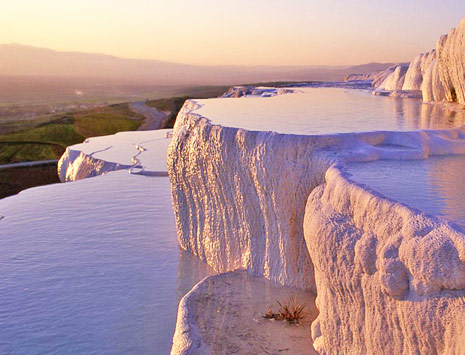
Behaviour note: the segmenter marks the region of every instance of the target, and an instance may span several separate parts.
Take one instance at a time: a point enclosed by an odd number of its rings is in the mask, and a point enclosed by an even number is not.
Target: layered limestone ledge
[[[219,272],[224,272],[244,268],[254,274],[285,285],[311,289],[314,284],[312,266],[304,243],[302,225],[305,201],[312,188],[321,182],[330,162],[319,160],[312,152],[324,145],[318,137],[310,137],[244,130],[211,124],[208,119],[195,113],[196,103],[190,100],[183,108],[178,116],[174,130],[174,136],[168,151],[168,169],[171,183],[173,203],[177,226],[179,242],[182,249],[192,252]],[[336,138],[330,138],[326,144],[336,143]]]
[[[246,86],[236,86],[230,88],[227,92],[220,96],[223,98],[235,98],[251,96],[258,97],[270,97],[283,94],[290,93],[294,93],[295,90],[283,88],[264,87]]]
[[[384,77],[384,81],[378,80],[373,80],[373,85],[376,89],[373,94],[406,97],[416,97],[423,98],[423,102],[440,101],[446,100],[450,102],[457,102],[465,106],[465,16],[459,24],[456,29],[451,30],[449,34],[441,37],[437,43],[436,48],[426,53],[421,54],[414,58],[408,66],[400,65],[394,68],[390,68],[382,73],[377,72],[370,75],[373,78],[378,78]]]
[[[261,276],[284,285],[306,289],[315,290],[313,267],[303,236],[303,223],[306,201],[311,191],[323,182],[326,170],[339,159],[350,161],[364,161],[380,159],[423,159],[432,154],[465,153],[464,129],[435,131],[355,133],[309,136],[253,131],[216,125],[196,112],[198,106],[195,101],[188,101],[178,116],[174,130],[174,135],[168,151],[168,169],[170,177],[173,203],[180,246],[206,262],[218,272],[226,272],[242,268],[257,276]]]
[[[465,325],[465,235],[462,229],[446,221],[385,198],[366,187],[353,182],[341,166],[333,166],[326,173],[325,184],[318,186],[309,196],[306,208],[304,226],[306,243],[314,266],[317,291],[316,304],[320,314],[312,326],[312,334],[315,349],[321,354],[445,354],[464,354],[465,338],[461,335]]]
[[[58,173],[59,177],[62,182],[73,181],[105,174],[112,171],[124,169],[130,169],[131,173],[155,176],[167,176],[166,155],[171,136],[171,130],[163,129],[163,130],[123,132],[112,135],[89,138],[83,143],[68,147],[58,162]]]
[[[397,66],[398,65],[395,65],[390,67],[385,70],[380,70],[372,73],[366,74],[351,74],[347,76],[344,80],[344,81],[348,82],[353,81],[357,82],[358,81],[369,81],[373,87],[374,87],[378,88],[385,80],[388,76],[396,70]]]

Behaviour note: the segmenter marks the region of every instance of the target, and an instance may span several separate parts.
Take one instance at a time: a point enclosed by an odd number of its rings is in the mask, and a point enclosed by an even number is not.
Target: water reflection
[[[95,178],[25,190],[21,194],[0,200],[0,211],[5,217],[0,222],[0,354],[134,354],[169,354],[176,320],[178,300],[195,283],[211,272],[200,260],[179,250],[171,201],[170,186],[168,177],[147,177],[120,171]]]
[[[194,285],[207,276],[214,275],[215,271],[209,266],[203,262],[197,257],[190,253],[183,250],[179,250],[179,255],[177,271],[177,300],[178,302],[185,294],[191,290]]]
[[[457,223],[465,226],[465,156],[460,155],[456,156],[434,156],[424,160],[388,161],[383,160],[365,163],[348,163],[348,170],[352,175],[354,180],[367,185],[388,197],[431,214],[442,216]]]
[[[465,156],[451,156],[449,157],[441,157],[430,159],[428,175],[430,179],[430,192],[435,195],[440,196],[443,204],[442,215],[465,226]]]
[[[335,88],[297,88],[301,93],[281,95],[269,98],[251,98],[198,100],[203,106],[197,111],[209,118],[215,123],[231,127],[239,127],[252,130],[269,130],[282,133],[305,134],[319,134],[353,132],[375,131],[380,130],[395,131],[425,129],[443,129],[459,127],[465,125],[465,111],[454,112],[439,104],[426,104],[418,99],[406,99],[371,95],[369,91]]]
[[[397,128],[400,130],[425,129],[444,129],[457,128],[465,125],[465,110],[455,111],[441,104],[435,103],[423,103],[419,100],[415,99],[406,99],[385,97],[384,102],[385,106],[388,110],[392,110],[392,113],[396,119]]]

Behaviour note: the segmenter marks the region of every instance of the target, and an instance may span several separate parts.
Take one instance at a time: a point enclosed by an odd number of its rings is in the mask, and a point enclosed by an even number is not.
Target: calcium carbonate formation
[[[464,354],[465,342],[462,332],[465,326],[465,235],[463,230],[447,221],[424,213],[388,199],[353,181],[344,169],[344,162],[383,159],[424,159],[431,155],[448,154],[465,154],[465,128],[407,132],[382,132],[311,135],[287,134],[222,126],[199,113],[199,103],[188,100],[178,116],[168,154],[168,166],[179,244],[220,272],[243,269],[281,284],[316,291],[319,316],[312,326],[314,348],[322,354]],[[366,76],[349,76],[349,80],[372,80],[378,94],[420,97],[425,101],[456,101],[465,105],[465,18],[457,28],[441,38],[435,50],[419,55],[409,65],[400,65]],[[106,141],[104,136],[67,149],[59,164],[59,174],[62,181],[74,180],[123,168],[145,173],[162,173],[166,168],[158,163],[141,163],[141,157],[151,144],[167,145],[166,133],[140,132],[132,134],[119,134]],[[177,330],[173,340],[172,354],[203,354],[209,352],[200,337],[190,304],[201,284],[186,295],[180,305]],[[260,96],[259,101],[277,95],[296,95],[293,90],[242,87],[233,89],[224,97]],[[126,148],[125,158],[112,159],[112,140],[118,138]]]
[[[314,266],[317,289],[316,305],[320,314],[311,326],[315,349],[321,354],[463,354],[465,344],[461,329],[465,326],[465,235],[462,230],[439,218],[427,215],[385,198],[351,181],[342,167],[334,166],[328,170],[324,184],[313,190],[307,203],[304,225],[306,242]]]
[[[417,56],[408,64],[402,64],[374,73],[363,76],[356,75],[348,76],[345,80],[372,80],[372,85],[376,88],[373,94],[407,97],[420,97],[426,102],[446,100],[450,102],[457,102],[465,105],[465,62],[464,58],[465,46],[465,18],[463,18],[457,28],[452,30],[448,34],[441,37],[438,42],[435,49]]]
[[[166,152],[171,138],[171,130],[165,129],[160,130],[124,132],[118,133],[113,135],[89,138],[82,143],[67,147],[65,152],[60,159],[58,163],[58,174],[61,181],[64,182],[73,181],[105,174],[112,171],[126,169],[130,169],[131,173],[156,176],[167,176],[166,160],[163,154],[155,154],[158,152]]]
[[[354,133],[311,136],[285,134],[225,127],[198,113],[198,103],[190,100],[179,113],[168,155],[168,165],[180,247],[193,253],[220,272],[243,269],[282,284],[316,291],[319,316],[312,326],[313,347],[322,354],[464,354],[465,342],[462,332],[465,326],[465,235],[461,227],[388,199],[352,181],[344,169],[344,162],[383,159],[423,159],[436,154],[465,154],[465,128],[435,131]],[[418,56],[408,65],[402,65],[368,76],[350,78],[376,81],[377,91],[423,97],[423,101],[456,101],[465,105],[464,54],[465,18],[458,27],[440,40],[435,50]],[[194,319],[187,328],[175,334],[173,354],[200,354]],[[188,294],[179,309],[178,319],[183,321],[190,315]]]
[[[322,204],[307,206],[304,224],[304,213],[308,195],[313,202],[316,192],[326,188],[324,175],[338,162],[384,159],[421,159],[433,154],[465,154],[465,129],[407,132],[379,132],[306,136],[250,131],[238,128],[223,127],[196,113],[197,105],[193,100],[187,103],[178,117],[168,155],[168,166],[180,245],[206,262],[220,273],[241,268],[282,284],[316,291],[320,315],[313,328],[315,347],[322,353],[332,354],[351,353],[372,353],[384,340],[372,340],[375,344],[370,347],[363,334],[377,338],[376,328],[381,330],[385,320],[401,330],[389,334],[400,338],[390,349],[396,351],[401,347],[407,354],[420,347],[413,340],[420,337],[420,331],[412,333],[387,317],[394,314],[386,304],[391,302],[393,308],[408,297],[444,297],[441,293],[465,287],[461,274],[448,284],[447,273],[461,265],[461,253],[465,246],[459,243],[464,236],[458,231],[404,206],[380,209],[365,227],[373,232],[360,251],[367,273],[376,274],[368,288],[378,287],[381,301],[372,305],[381,315],[373,314],[374,327],[365,327],[364,292],[373,293],[363,288],[357,291],[364,274],[350,264],[357,254],[358,226],[346,227],[346,214],[358,210],[357,218],[363,220],[373,208],[386,204],[381,197],[361,199],[372,202],[372,206],[352,206],[342,192],[346,180],[336,178],[333,197],[348,211],[342,210],[326,215]],[[377,267],[377,246],[390,237],[394,227],[385,226],[386,219],[397,227],[392,259]],[[418,257],[424,258],[427,253],[443,253],[437,260],[425,259],[417,266],[418,238],[434,236]],[[410,237],[403,232],[412,230],[416,223],[404,222],[405,217],[421,219],[424,226]],[[409,245],[408,265],[401,257],[396,248],[402,240]],[[460,313],[457,305],[465,300],[460,294],[457,303],[441,303],[445,312]],[[437,268],[450,251],[458,255],[455,259],[445,260],[441,271]],[[437,240],[447,242],[454,235],[455,244],[442,249]],[[446,333],[435,333],[435,350]],[[353,338],[355,342],[333,340],[342,333],[346,334],[340,339]],[[414,287],[409,286],[411,275],[418,277]],[[344,308],[344,301],[353,301],[353,307]],[[422,323],[427,314],[418,315],[418,322]],[[344,323],[350,317],[359,317],[357,321]],[[339,259],[348,268],[342,272]],[[191,353],[181,346],[179,353]],[[452,338],[459,335],[448,328]],[[180,319],[186,309],[180,307]],[[306,230],[306,241],[303,236],[303,226]],[[429,343],[420,348],[426,351]],[[449,236],[442,238],[441,231]],[[357,315],[356,308],[364,314]],[[431,277],[436,272],[436,281]],[[421,309],[421,303],[414,303]]]

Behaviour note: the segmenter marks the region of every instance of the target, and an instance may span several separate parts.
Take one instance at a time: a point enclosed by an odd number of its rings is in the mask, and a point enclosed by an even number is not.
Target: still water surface
[[[352,175],[353,180],[367,185],[385,196],[426,212],[432,214],[441,216],[465,226],[465,156],[461,155],[451,156],[433,156],[424,160],[384,160],[362,163],[349,163],[347,169]]]
[[[421,100],[374,96],[371,91],[336,88],[295,88],[299,93],[285,94],[267,98],[245,97],[237,99],[225,98],[202,100],[195,100],[203,106],[196,112],[208,118],[213,122],[224,126],[241,128],[260,131],[273,131],[281,133],[300,134],[320,134],[377,131],[400,131],[424,129],[442,129],[459,127],[465,125],[465,112],[452,112],[437,104],[424,104]]]
[[[191,255],[179,252],[171,203],[169,178],[129,175],[125,170],[103,176],[70,183],[45,186],[24,191],[0,202],[0,250],[0,354],[168,354],[171,346],[178,300],[199,280],[213,272]],[[209,100],[199,112],[226,126],[300,134],[318,134],[322,133],[449,128],[461,126],[465,123],[464,115],[448,113],[438,106],[422,104],[419,100],[406,100],[375,96],[363,91],[328,88],[298,88],[303,92],[263,99],[251,98]],[[367,183],[392,198],[463,223],[465,219],[464,197],[465,160],[461,158],[433,158],[423,161],[397,162],[375,162],[349,168],[357,180]]]
[[[212,271],[192,255],[179,251],[170,196],[169,178],[165,177],[150,177],[131,175],[123,170],[106,175],[70,183],[52,185],[26,190],[15,196],[0,200],[0,215],[5,216],[0,221],[0,354],[169,354],[176,318],[177,302],[195,283]]]

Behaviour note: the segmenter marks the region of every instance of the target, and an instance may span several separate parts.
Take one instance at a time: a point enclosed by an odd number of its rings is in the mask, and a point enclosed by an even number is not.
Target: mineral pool
[[[0,354],[169,354],[175,324],[178,301],[193,285],[213,271],[195,257],[179,250],[170,196],[169,177],[152,177],[129,174],[124,170],[85,180],[30,189],[0,201]],[[264,98],[255,98],[196,100],[200,105],[196,112],[224,126],[298,134],[319,134],[381,130],[398,130],[452,128],[465,124],[464,115],[449,113],[439,106],[424,104],[417,100],[376,97],[366,91],[330,88],[296,88],[297,93]],[[348,168],[354,179],[367,184],[387,196],[423,210],[465,224],[465,157],[435,157],[418,161],[380,161],[369,163],[351,164]]]
[[[310,88],[301,87],[292,89],[297,93],[283,94],[267,98],[257,97],[243,97],[238,99],[224,98],[201,100],[195,100],[201,106],[195,112],[209,119],[215,124],[258,131],[272,131],[280,133],[311,135],[318,134],[381,131],[400,131],[424,129],[438,129],[455,128],[465,125],[465,114],[446,110],[443,106],[424,103],[420,100],[373,96],[370,91],[336,88]]]
[[[380,160],[371,162],[353,163],[347,164],[347,169],[354,181],[367,185],[376,191],[389,198],[431,214],[441,216],[465,227],[465,155],[449,155],[447,156],[433,156],[423,160]]]
[[[150,177],[131,175],[126,171],[116,171],[107,175],[68,183],[44,186],[26,190],[17,195],[0,200],[0,354],[169,354],[175,324],[178,301],[194,284],[211,272],[206,265],[188,253],[179,251],[171,203],[168,177]]]

